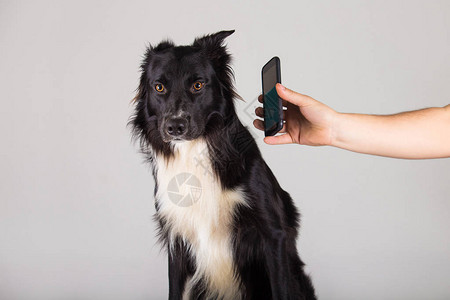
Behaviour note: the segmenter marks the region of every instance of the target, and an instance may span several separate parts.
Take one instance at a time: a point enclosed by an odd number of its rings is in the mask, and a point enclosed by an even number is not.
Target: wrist
[[[341,131],[342,125],[342,121],[345,116],[345,114],[343,113],[335,112],[332,119],[330,131],[330,141],[329,146],[339,147],[340,144],[342,140],[342,129]]]

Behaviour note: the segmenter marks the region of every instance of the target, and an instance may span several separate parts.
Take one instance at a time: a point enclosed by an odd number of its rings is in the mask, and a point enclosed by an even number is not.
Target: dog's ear
[[[210,47],[220,47],[225,38],[229,36],[235,32],[235,30],[231,30],[227,31],[221,31],[216,33],[203,36],[204,37],[196,38],[194,41],[193,46]]]
[[[148,45],[145,52],[143,56],[142,62],[140,66],[141,73],[140,82],[136,92],[136,96],[132,100],[132,102],[136,102],[141,99],[145,98],[147,94],[147,74],[149,65],[154,54],[155,54],[170,48],[173,48],[174,46],[173,42],[169,40],[161,41],[157,46]]]
[[[225,47],[223,44],[225,38],[234,33],[234,29],[229,31],[222,31],[212,34],[201,37],[194,40],[193,47],[197,47],[202,49],[206,55],[212,62],[215,66],[220,65],[228,64],[230,61],[230,56],[227,52]]]
[[[224,95],[227,99],[237,98],[242,99],[236,92],[233,85],[234,77],[233,72],[230,66],[231,56],[227,51],[226,47],[223,45],[224,39],[235,32],[233,29],[228,31],[222,31],[195,39],[192,46],[200,49],[211,62],[223,89]]]
[[[153,54],[154,53],[160,52],[167,49],[172,48],[174,47],[174,43],[172,41],[168,40],[165,40],[161,42],[156,46],[154,47],[149,46],[149,48]]]

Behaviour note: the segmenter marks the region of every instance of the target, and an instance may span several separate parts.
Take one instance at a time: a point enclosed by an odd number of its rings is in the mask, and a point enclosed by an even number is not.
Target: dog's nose
[[[183,118],[171,118],[166,122],[165,126],[165,130],[167,134],[175,137],[183,135],[186,131],[187,127],[187,120]]]

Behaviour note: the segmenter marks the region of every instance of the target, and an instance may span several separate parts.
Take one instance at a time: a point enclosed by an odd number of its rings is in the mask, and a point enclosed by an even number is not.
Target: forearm
[[[341,148],[357,152],[390,157],[414,159],[429,158],[450,157],[450,104],[442,108],[430,108],[391,115],[369,115],[340,113],[336,115],[333,127],[332,140],[332,145]]]

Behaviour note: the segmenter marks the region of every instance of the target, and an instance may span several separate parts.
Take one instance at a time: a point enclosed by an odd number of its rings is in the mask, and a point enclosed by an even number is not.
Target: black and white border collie
[[[141,67],[141,77],[135,101],[135,113],[130,121],[134,135],[140,142],[141,148],[151,164],[155,181],[155,206],[160,240],[168,252],[169,284],[169,299],[316,299],[310,278],[304,273],[303,266],[296,249],[296,241],[299,225],[299,214],[289,194],[282,189],[270,169],[266,164],[252,136],[239,120],[233,102],[238,97],[233,86],[233,74],[229,64],[231,58],[223,44],[225,38],[235,31],[222,31],[217,33],[198,38],[190,46],[175,46],[171,41],[165,41],[156,46],[147,48]]]

